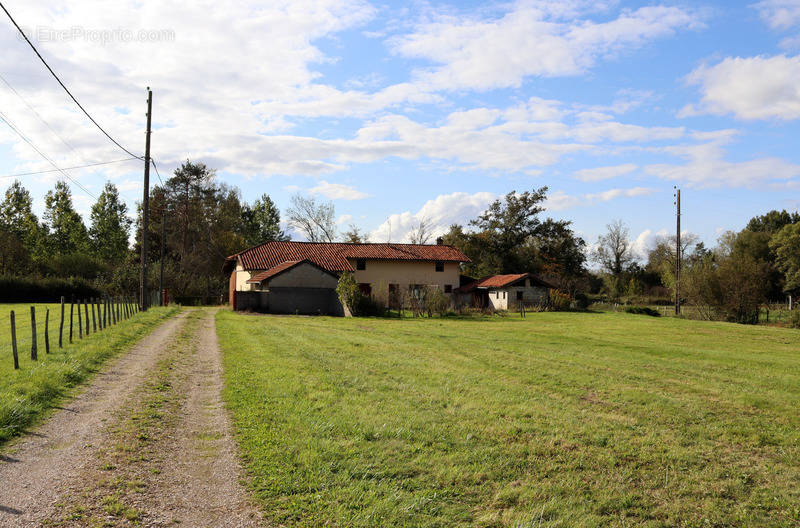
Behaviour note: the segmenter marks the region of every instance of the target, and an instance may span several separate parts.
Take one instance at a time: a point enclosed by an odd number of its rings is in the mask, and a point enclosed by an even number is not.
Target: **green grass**
[[[36,304],[38,356],[38,361],[30,360],[31,341],[30,304],[0,304],[0,385],[0,444],[15,436],[42,416],[71,388],[82,382],[107,359],[128,348],[148,333],[158,324],[176,312],[179,308],[157,308],[136,315],[115,325],[110,325],[104,330],[79,339],[77,329],[74,330],[73,343],[69,344],[68,334],[69,320],[69,308],[67,304],[65,321],[64,348],[58,349],[59,306],[54,304]],[[14,371],[13,364],[10,331],[10,310],[15,310],[16,320],[17,340],[20,369]],[[50,354],[45,354],[44,333],[45,310],[50,307]]]
[[[515,526],[800,526],[800,331],[648,317],[619,313],[538,313],[525,318],[401,320],[246,316],[221,311],[216,322],[224,354],[227,400],[256,495],[268,516],[277,525],[370,527]]]

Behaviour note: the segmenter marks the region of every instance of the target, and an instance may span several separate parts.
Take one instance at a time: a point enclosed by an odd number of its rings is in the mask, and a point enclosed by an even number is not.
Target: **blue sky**
[[[797,209],[800,204],[800,155],[795,145],[800,131],[800,0],[717,2],[532,1],[528,2],[377,3],[355,0],[269,2],[142,2],[125,0],[110,10],[99,2],[7,2],[7,7],[31,34],[50,63],[99,122],[132,151],[143,151],[145,85],[155,89],[153,151],[164,175],[188,157],[216,168],[220,180],[239,186],[248,202],[267,192],[283,210],[295,192],[334,201],[342,230],[353,224],[370,233],[372,241],[400,241],[424,217],[440,231],[476,216],[495,196],[549,186],[548,215],[573,220],[575,229],[592,243],[612,219],[625,221],[642,253],[657,235],[674,231],[673,186],[682,187],[684,228],[712,245],[721,231],[741,228],[751,216],[776,208]],[[0,111],[60,166],[73,166],[125,157],[80,115],[5,21],[0,24],[0,74],[22,97],[0,82]],[[141,195],[141,165],[129,162],[68,172],[96,195],[107,179],[119,185],[131,208]],[[52,168],[7,128],[0,129],[0,175]],[[39,211],[56,173],[19,178],[34,193]],[[85,214],[93,199],[73,186],[77,207]],[[13,180],[0,177],[3,190]]]

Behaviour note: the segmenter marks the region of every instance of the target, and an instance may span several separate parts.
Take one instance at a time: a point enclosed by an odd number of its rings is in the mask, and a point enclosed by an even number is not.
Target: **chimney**
[[[444,243],[444,241],[442,237],[437,237],[436,240],[436,244],[439,245],[443,245]]]

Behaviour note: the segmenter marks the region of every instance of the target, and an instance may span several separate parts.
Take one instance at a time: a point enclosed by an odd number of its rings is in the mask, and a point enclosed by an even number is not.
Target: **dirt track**
[[[241,484],[242,475],[226,412],[220,399],[221,369],[213,311],[185,311],[162,325],[94,379],[84,392],[67,404],[46,423],[3,450],[0,460],[0,526],[146,526],[237,527],[262,526],[261,516]]]

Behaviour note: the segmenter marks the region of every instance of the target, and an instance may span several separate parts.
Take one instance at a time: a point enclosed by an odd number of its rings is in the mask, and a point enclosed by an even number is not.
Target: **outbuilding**
[[[550,289],[557,289],[553,285],[531,273],[494,275],[462,285],[455,291],[459,302],[464,305],[495,310],[518,310],[520,306],[541,305],[547,302]]]

